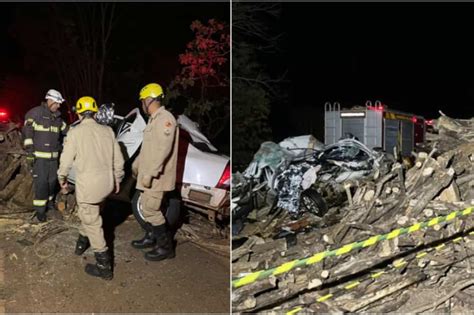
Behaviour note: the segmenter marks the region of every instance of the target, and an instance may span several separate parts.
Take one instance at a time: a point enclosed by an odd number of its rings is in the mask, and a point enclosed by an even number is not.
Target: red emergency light
[[[368,106],[369,111],[370,110],[377,111],[383,111],[384,109],[383,105],[379,106]]]
[[[426,123],[426,125],[432,126],[433,124],[433,120],[431,119],[432,120],[427,120]]]
[[[9,116],[7,111],[3,109],[0,109],[0,121],[5,121],[7,120]]]
[[[417,119],[414,115],[412,118],[412,122],[415,123],[417,122]]]

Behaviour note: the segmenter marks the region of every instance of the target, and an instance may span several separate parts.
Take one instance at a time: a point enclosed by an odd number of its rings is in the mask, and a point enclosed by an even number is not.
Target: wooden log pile
[[[4,131],[0,132],[0,160],[2,161],[0,164],[0,214],[7,214],[32,211],[33,188],[32,177],[26,162],[26,152],[23,151],[22,146],[21,134],[19,128],[16,124],[10,123]]]
[[[264,312],[279,313],[291,311],[314,312],[460,312],[472,310],[474,298],[472,270],[474,246],[474,213],[376,243],[372,246],[350,251],[346,254],[327,257],[318,263],[292,269],[233,289],[232,300],[234,312]],[[407,227],[474,206],[474,120],[456,120],[443,115],[436,122],[436,134],[431,136],[426,152],[413,153],[415,164],[411,168],[397,162],[390,166],[387,173],[376,172],[373,177],[362,181],[345,183],[348,199],[342,207],[332,208],[322,219],[307,214],[297,221],[290,221],[285,211],[264,209],[259,211],[254,223],[248,224],[234,242],[240,239],[241,246],[234,248],[232,254],[232,275],[235,280],[252,272],[270,269],[291,261],[306,258],[326,250],[336,249],[348,244],[391,232],[396,229]]]

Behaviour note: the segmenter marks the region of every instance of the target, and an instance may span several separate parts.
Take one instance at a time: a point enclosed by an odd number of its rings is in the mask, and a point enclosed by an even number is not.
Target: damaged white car
[[[176,190],[167,194],[162,211],[164,211],[171,226],[179,220],[181,205],[206,214],[210,220],[225,219],[229,217],[230,173],[230,159],[219,152],[199,130],[197,124],[184,115],[179,115],[177,121],[180,129],[177,173]],[[135,190],[135,181],[132,177],[130,168],[133,161],[138,154],[143,138],[143,131],[147,125],[138,108],[133,109],[124,117],[114,114],[114,104],[101,105],[97,118],[98,123],[109,125],[114,129],[118,141],[121,146],[125,161],[126,177],[121,185],[121,191],[119,195],[112,194],[110,198],[125,201],[131,201],[133,213],[140,224],[146,228],[140,205],[140,192]],[[73,184],[75,176],[72,169],[67,180]]]
[[[249,210],[256,208],[254,204],[257,193],[263,191],[272,208],[281,208],[287,210],[291,216],[297,218],[303,211],[308,211],[320,217],[324,215],[333,202],[344,200],[345,194],[345,184],[350,181],[362,178],[381,170],[381,160],[388,157],[384,154],[370,149],[360,142],[354,139],[341,139],[334,144],[326,146],[310,135],[289,138],[279,143],[268,142],[262,143],[260,148],[247,168],[242,174],[235,174],[233,185],[234,192],[232,202],[233,219],[237,219],[246,215]]]

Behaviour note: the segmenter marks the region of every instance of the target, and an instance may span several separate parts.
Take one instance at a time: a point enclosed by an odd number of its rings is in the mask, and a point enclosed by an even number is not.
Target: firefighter
[[[79,115],[80,123],[69,131],[60,160],[60,164],[58,172],[58,178],[62,191],[66,192],[68,188],[67,177],[73,163],[75,168],[76,176],[75,189],[78,208],[78,215],[81,221],[75,254],[82,255],[90,246],[94,252],[97,264],[87,264],[85,270],[87,274],[109,280],[113,279],[113,273],[111,261],[111,256],[105,241],[100,210],[107,196],[115,189],[115,193],[119,192],[124,173],[123,167],[124,161],[120,148],[113,131],[110,127],[98,124],[93,117],[99,110],[93,97],[84,96],[78,100],[75,107],[75,112]]]
[[[144,132],[143,141],[139,155],[131,167],[137,180],[136,189],[142,191],[140,201],[144,218],[150,228],[142,239],[132,241],[132,246],[137,249],[154,248],[150,251],[145,253],[145,259],[153,261],[158,261],[169,258],[173,258],[175,254],[172,234],[160,209],[164,193],[175,189],[179,131],[176,120],[170,112],[161,104],[164,97],[162,87],[154,82],[145,86],[140,92],[139,98],[142,103],[143,111],[150,117]]]
[[[23,129],[24,147],[28,154],[27,159],[33,173],[34,191],[34,196],[33,205],[36,211],[36,218],[41,222],[46,222],[46,209],[50,210],[54,210],[54,198],[56,186],[56,174],[58,166],[58,158],[61,147],[61,138],[66,135],[68,129],[66,124],[60,116],[59,106],[65,101],[60,92],[50,88],[45,97],[45,101],[39,106],[33,108],[27,112]]]

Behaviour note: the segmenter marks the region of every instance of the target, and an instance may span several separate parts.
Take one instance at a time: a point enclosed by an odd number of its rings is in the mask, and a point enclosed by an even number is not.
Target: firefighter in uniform
[[[178,145],[179,130],[174,116],[162,106],[161,102],[164,97],[162,87],[154,82],[145,86],[140,92],[139,98],[142,103],[143,110],[150,117],[144,132],[143,141],[139,155],[131,166],[137,181],[136,188],[142,191],[140,200],[144,218],[150,228],[142,239],[132,241],[132,246],[137,249],[154,248],[145,254],[146,260],[158,261],[169,258],[173,258],[175,254],[172,234],[160,209],[164,193],[175,189]]]
[[[124,161],[120,148],[113,131],[110,127],[98,124],[93,117],[99,111],[94,98],[85,96],[79,99],[74,110],[78,115],[81,122],[69,131],[60,160],[60,164],[58,172],[58,180],[63,191],[68,190],[67,177],[73,163],[76,171],[76,197],[78,208],[78,215],[81,221],[75,254],[82,255],[90,246],[94,252],[97,264],[87,264],[85,270],[88,274],[108,280],[113,279],[113,273],[111,261],[111,256],[105,241],[100,213],[100,209],[107,196],[115,189],[115,193],[119,192],[124,173],[123,167]]]
[[[66,135],[68,129],[66,124],[60,116],[59,106],[65,101],[59,91],[51,89],[47,93],[45,97],[45,102],[27,112],[23,129],[24,147],[28,154],[27,160],[32,168],[34,187],[34,196],[33,205],[36,211],[36,217],[41,222],[46,222],[46,209],[50,210],[54,210],[54,198],[56,186],[56,174],[58,166],[58,158],[61,147],[61,137]]]

